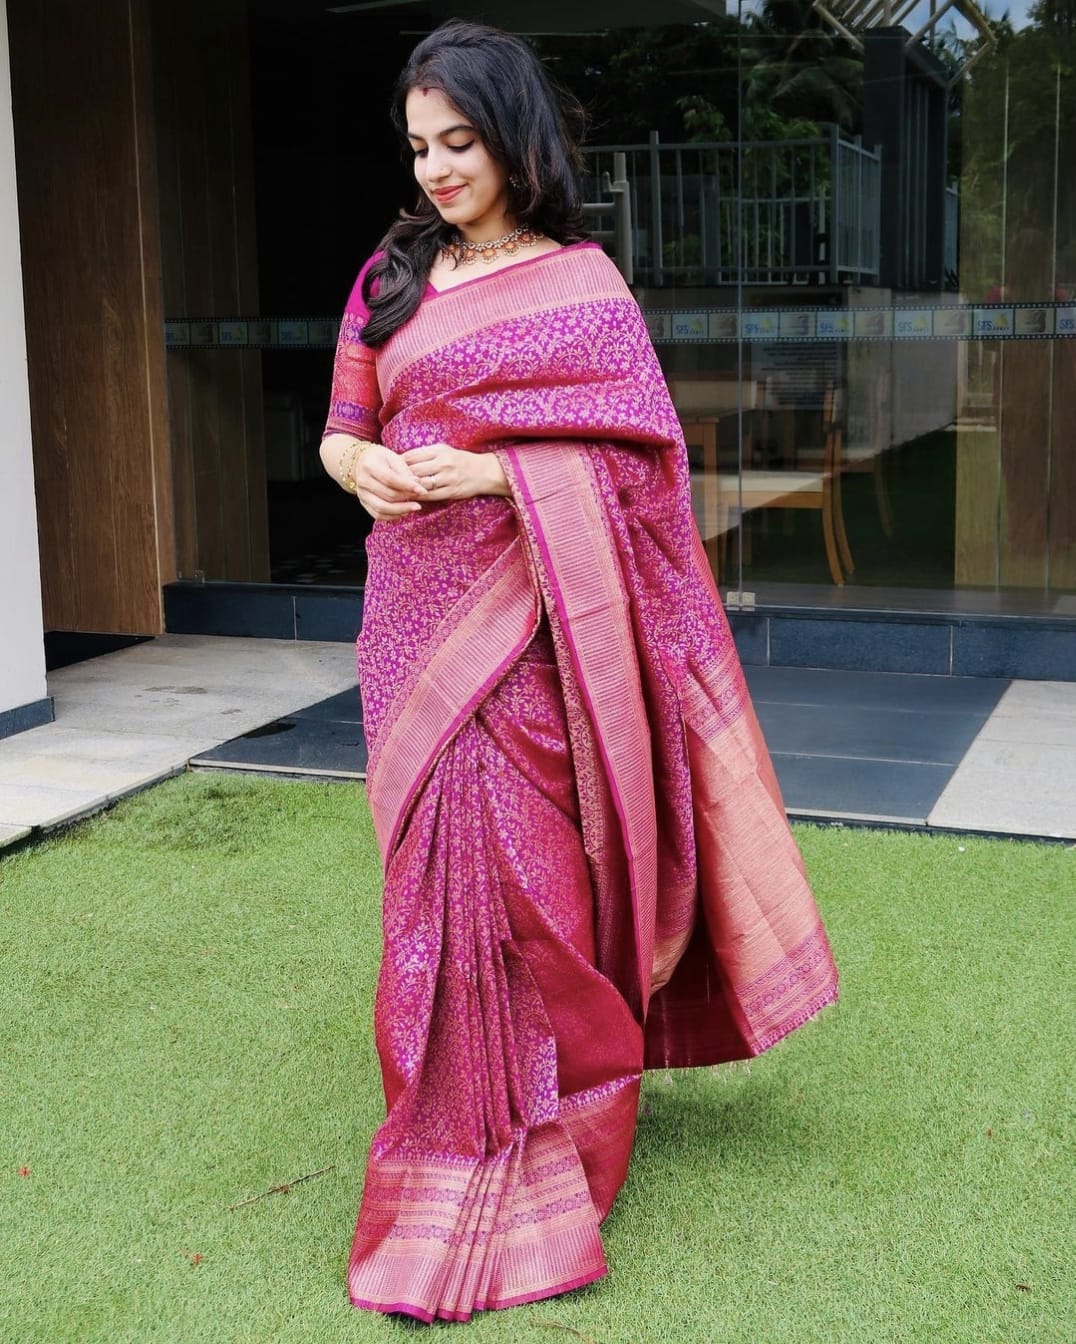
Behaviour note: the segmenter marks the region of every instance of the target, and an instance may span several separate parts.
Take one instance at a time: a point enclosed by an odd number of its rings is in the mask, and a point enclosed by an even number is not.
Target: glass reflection
[[[501,0],[481,16],[523,32],[591,111],[585,182],[592,223],[643,304],[690,445],[697,515],[723,589],[800,602],[823,597],[883,608],[908,604],[1074,610],[1076,585],[1076,185],[1066,168],[1076,157],[1075,0],[1017,3],[1000,19],[959,0],[929,26],[941,3],[785,0],[730,6],[696,0],[543,6],[540,34],[533,5]],[[401,194],[394,148],[388,138],[356,139],[355,123],[383,126],[388,74],[417,35],[443,18],[439,3],[385,4],[337,15],[251,0],[252,58],[260,290],[266,314],[333,314]],[[336,518],[318,495],[321,480],[291,464],[308,449],[284,414],[318,424],[325,354],[273,347],[262,355],[270,426],[290,448],[271,484],[274,573],[285,576],[288,549],[310,553],[333,530],[354,548],[361,539],[354,517]],[[385,57],[338,124],[324,113],[325,70],[349,70],[359,46]],[[330,122],[340,130],[320,164],[309,152]],[[323,229],[328,215],[356,220],[354,235]],[[283,521],[307,517],[309,535],[285,537]],[[323,200],[323,209],[296,212],[296,200]],[[316,272],[290,264],[296,255],[317,259]],[[302,97],[277,97],[284,75]]]

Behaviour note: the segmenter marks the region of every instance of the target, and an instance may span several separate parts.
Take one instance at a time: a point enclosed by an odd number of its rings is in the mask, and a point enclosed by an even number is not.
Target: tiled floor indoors
[[[169,635],[55,671],[48,678],[56,709],[56,722],[0,740],[0,847],[91,812],[184,768],[249,770],[323,779],[361,779],[367,762],[351,644]],[[1076,840],[1076,682],[1029,682],[749,666],[747,677],[792,817]]]

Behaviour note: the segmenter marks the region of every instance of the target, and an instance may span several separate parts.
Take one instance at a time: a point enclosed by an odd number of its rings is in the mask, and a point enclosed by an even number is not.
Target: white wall
[[[38,701],[46,696],[39,562],[27,374],[22,282],[11,101],[11,88],[5,0],[0,0],[0,713]]]

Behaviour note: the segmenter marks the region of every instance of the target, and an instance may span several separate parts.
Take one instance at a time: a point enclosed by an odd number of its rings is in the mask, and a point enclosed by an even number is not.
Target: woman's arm
[[[391,518],[420,509],[422,503],[437,503],[483,495],[509,497],[512,491],[496,454],[465,452],[443,443],[417,448],[398,455],[378,444],[365,441],[354,435],[338,432],[325,435],[319,453],[327,473],[350,493],[354,493],[374,518]]]
[[[365,264],[355,283],[344,314],[336,352],[329,414],[319,453],[327,473],[357,499],[375,519],[390,519],[418,510],[423,502],[438,503],[484,495],[508,496],[511,489],[494,453],[474,454],[439,443],[397,454],[379,444],[381,399],[377,377],[375,352],[362,342],[361,333],[369,314],[362,292],[364,276],[377,254]]]
[[[496,453],[473,453],[457,449],[443,442],[406,451],[400,458],[422,483],[425,489],[424,498],[426,502],[442,502],[484,495],[507,497],[512,493]]]
[[[391,519],[417,510],[426,492],[422,483],[400,457],[376,441],[380,438],[381,396],[377,376],[375,352],[362,342],[362,331],[369,314],[362,292],[365,273],[376,258],[376,253],[359,272],[344,312],[335,356],[329,412],[320,448],[321,461],[327,473],[345,490],[354,494],[374,519]]]
[[[327,433],[321,444],[320,456],[327,473],[343,488],[356,496],[365,509],[376,519],[390,519],[418,510],[428,493],[424,484],[401,457],[382,445],[342,432]]]
[[[319,453],[322,464],[326,472],[344,489],[350,493],[354,493],[354,478],[351,473],[365,441],[356,436],[340,431],[326,433],[321,442]]]

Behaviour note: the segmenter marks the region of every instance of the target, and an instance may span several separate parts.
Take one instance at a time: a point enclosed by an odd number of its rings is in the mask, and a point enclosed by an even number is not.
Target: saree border
[[[524,267],[520,276],[513,265],[475,281],[458,285],[438,294],[435,302],[422,304],[411,319],[380,349],[376,363],[382,398],[387,404],[400,375],[409,365],[438,349],[507,321],[514,321],[565,306],[575,307],[590,301],[624,300],[635,307],[635,301],[617,269],[601,249],[596,247],[575,252],[552,252],[533,260],[543,263]]]
[[[588,454],[570,443],[555,441],[502,449],[518,491],[518,498],[532,522],[531,534],[538,549],[592,725],[623,836],[631,890],[641,1011],[645,1015],[650,992],[657,904],[657,828],[650,732],[633,634],[628,617],[628,602]],[[599,537],[609,541],[605,547],[597,545]]]
[[[539,618],[539,603],[519,537],[515,539],[455,606],[431,642],[432,654],[416,666],[386,713],[391,727],[372,752],[367,775],[367,791],[377,839],[386,865],[398,841],[409,810],[425,778],[441,751],[533,637]]]

